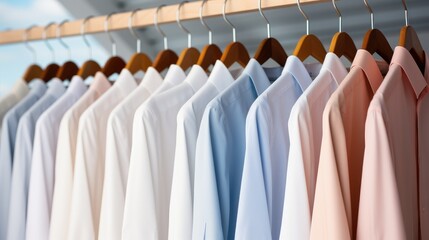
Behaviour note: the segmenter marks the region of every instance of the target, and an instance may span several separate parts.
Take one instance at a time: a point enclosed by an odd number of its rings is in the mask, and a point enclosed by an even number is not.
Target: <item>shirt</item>
[[[183,82],[186,76],[183,70],[177,65],[171,65],[168,70],[164,80],[162,84],[143,104],[139,106],[134,115],[133,124],[132,144],[127,186],[125,201],[123,225],[122,230],[122,239],[139,239],[142,234],[142,225],[144,216],[141,213],[145,211],[144,206],[141,204],[146,196],[139,191],[141,186],[139,180],[132,181],[134,168],[138,167],[142,161],[142,154],[141,150],[145,137],[145,127],[143,120],[143,114],[145,110],[147,102],[159,94],[172,88]],[[133,188],[131,183],[133,181],[138,185]],[[142,176],[135,175],[134,178],[138,178]]]
[[[395,48],[388,73],[371,101],[366,119],[365,134],[365,150],[362,174],[361,196],[360,201],[357,234],[357,239],[427,239],[428,235],[420,237],[419,212],[425,214],[427,209],[419,209],[419,182],[418,139],[418,115],[429,115],[429,108],[418,108],[418,104],[427,96],[426,92],[422,95],[429,81],[428,71],[429,67],[429,60],[426,55],[425,76],[423,76],[409,51],[401,46]],[[424,194],[428,194],[427,182],[420,182]],[[428,225],[422,225],[420,229],[426,233]],[[427,168],[420,173],[426,175]],[[427,156],[424,162],[429,160]],[[427,201],[423,204],[427,206]]]
[[[86,86],[80,77],[74,76],[65,94],[60,97],[53,105],[42,114],[36,124],[30,178],[28,201],[26,233],[26,239],[49,239],[50,213],[51,213],[53,189],[55,180],[54,175],[55,157],[57,146],[58,134],[60,122],[64,114],[82,95],[86,90]]]
[[[322,68],[319,74],[296,102],[291,111],[288,125],[290,140],[290,147],[287,170],[283,212],[280,239],[309,239],[311,221],[319,160],[322,137],[322,123],[323,111],[328,100],[348,73],[341,61],[334,53],[328,53],[325,58]]]
[[[194,175],[196,139],[198,135],[200,124],[204,110],[207,104],[222,91],[228,87],[241,72],[242,68],[230,72],[222,62],[218,60],[215,64],[208,79],[206,84],[193,96],[185,103],[178,113],[177,118],[176,144],[174,165],[170,205],[169,224],[169,239],[192,239],[192,218]]]
[[[5,130],[1,132],[0,157],[0,233],[0,240],[6,239],[7,235],[8,218],[10,194],[10,186],[12,173],[12,169],[17,129],[18,127],[18,123],[22,115],[36,102],[44,95],[47,87],[45,83],[40,80],[34,80],[32,83],[32,87],[30,91],[19,103],[9,110],[3,119],[1,128]]]
[[[140,203],[142,207],[134,211],[142,210],[136,213],[142,216],[142,222],[139,222],[141,230],[136,234],[132,236],[124,236],[124,239],[133,239],[137,238],[142,239],[168,239],[168,233],[169,209],[174,159],[174,153],[176,141],[175,134],[177,113],[183,105],[207,80],[207,76],[202,68],[198,65],[194,65],[185,80],[179,85],[154,97],[147,102],[143,112],[141,121],[143,121],[144,129],[143,133],[144,141],[142,142],[133,143],[133,146],[128,185],[128,193],[143,196]],[[141,151],[135,151],[134,145],[138,147]]]
[[[123,69],[112,87],[104,94],[81,115],[79,122],[73,183],[73,188],[71,204],[69,229],[68,236],[69,240],[80,239],[97,239],[98,233],[103,185],[105,164],[106,138],[107,120],[113,108],[137,87],[137,83],[133,76],[127,69]]]
[[[270,86],[271,82],[278,78],[281,73],[281,68],[264,69],[255,59],[251,59],[240,77],[230,86],[208,104],[203,115],[197,141],[195,164],[193,232],[193,239],[234,239],[238,202],[240,191],[244,157],[245,143],[245,121],[249,108],[256,98]]]
[[[322,140],[314,201],[312,222],[310,236],[311,240],[320,239],[338,240],[355,239],[359,201],[361,174],[365,142],[364,141],[365,121],[369,103],[383,80],[381,73],[372,55],[365,50],[358,50],[349,73],[327,102],[323,115],[322,126]]]
[[[13,162],[11,184],[10,206],[8,222],[7,239],[16,240],[25,239],[26,220],[30,174],[31,166],[32,162],[33,144],[36,123],[42,113],[52,105],[65,91],[63,84],[59,79],[54,79],[49,82],[49,88],[42,98],[41,98],[22,116],[19,122],[17,131]]]
[[[312,82],[311,76],[317,75],[320,70],[320,63],[305,66],[296,56],[290,56],[287,60],[282,75],[264,92],[253,103],[247,115],[245,132],[246,146],[237,216],[236,239],[279,239],[283,208],[289,148],[289,133],[286,123],[293,105],[303,92]]]
[[[27,95],[30,90],[27,84],[24,79],[19,79],[14,85],[11,91],[2,97],[0,99],[0,123],[2,122],[4,117],[9,110]],[[0,134],[1,136],[1,132],[2,126],[0,126]]]
[[[150,95],[154,93],[162,83],[162,77],[154,68],[149,67],[140,85],[113,110],[109,117],[107,125],[106,155],[104,183],[101,210],[99,235],[99,239],[121,239],[123,212],[128,175],[129,163],[131,152],[132,133],[133,133],[132,125],[134,113],[139,106],[148,99]]]
[[[70,208],[72,192],[74,170],[78,129],[80,117],[85,110],[110,88],[111,85],[105,76],[101,72],[97,72],[92,83],[86,92],[82,96],[64,115],[61,121],[59,128],[55,165],[55,181],[52,205],[50,227],[50,239],[67,239],[70,216]]]

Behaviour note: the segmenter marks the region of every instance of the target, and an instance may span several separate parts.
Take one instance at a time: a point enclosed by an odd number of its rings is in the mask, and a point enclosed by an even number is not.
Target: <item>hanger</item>
[[[350,62],[353,62],[353,60],[356,54],[357,50],[356,46],[355,46],[354,42],[348,33],[344,32],[342,32],[342,16],[335,2],[337,0],[332,0],[333,5],[339,19],[339,32],[336,33],[333,37],[330,47],[329,52],[331,52],[335,54],[340,58],[343,56],[347,58]]]
[[[410,51],[410,52],[422,73],[424,73],[425,69],[425,61],[426,59],[424,50],[421,44],[418,36],[414,28],[413,27],[408,25],[408,10],[406,5],[405,0],[401,0],[404,7],[405,17],[405,26],[401,28],[400,34],[399,43],[398,45],[403,47]]]
[[[24,81],[28,83],[34,79],[41,78],[43,73],[43,69],[38,65],[36,64],[37,60],[37,56],[36,52],[33,47],[32,48],[28,42],[28,35],[31,29],[35,27],[35,25],[33,25],[26,29],[24,35],[24,40],[23,38],[26,48],[33,54],[33,58],[34,64],[30,65],[26,70],[22,78],[23,78]]]
[[[162,7],[166,6],[164,5],[160,5],[156,10],[154,17],[154,21],[155,27],[159,33],[163,36],[164,46],[164,50],[159,53],[154,61],[153,66],[158,72],[161,72],[168,68],[170,65],[174,64],[178,61],[178,57],[176,53],[168,48],[168,39],[166,35],[158,25],[158,14]]]
[[[59,68],[60,68],[58,64],[54,63],[55,59],[55,55],[54,51],[52,47],[47,40],[46,32],[48,28],[54,24],[53,22],[52,22],[45,26],[43,31],[42,33],[42,37],[46,45],[50,51],[52,55],[52,63],[51,63],[45,68],[43,73],[42,76],[42,81],[43,79],[46,83],[47,82],[52,79],[57,75]]]
[[[327,53],[322,43],[319,38],[318,38],[314,35],[310,33],[309,19],[307,15],[302,9],[300,4],[300,0],[297,0],[297,3],[299,10],[306,20],[306,35],[303,36],[299,41],[294,51],[293,55],[294,55],[299,58],[302,62],[308,58],[310,56],[314,57],[315,59],[321,63],[323,63],[325,57]]]
[[[224,0],[223,8],[222,15],[223,13],[223,18],[228,25],[232,28],[233,32],[233,42],[228,45],[225,49],[221,58],[221,60],[225,65],[228,68],[232,66],[235,62],[239,63],[242,67],[246,66],[250,59],[249,53],[245,47],[242,43],[236,41],[236,29],[234,25],[227,19],[226,14],[226,4],[228,0]]]
[[[83,21],[81,27],[81,35],[84,41],[84,42],[88,49],[89,53],[89,60],[83,63],[77,74],[79,76],[83,79],[85,79],[91,76],[94,77],[97,72],[102,70],[99,64],[93,60],[92,59],[92,49],[90,44],[88,40],[86,39],[85,35],[85,31],[86,23],[94,16],[87,16]]]
[[[203,26],[208,30],[209,34],[209,44],[204,47],[201,53],[197,63],[200,67],[201,66],[206,72],[210,66],[216,64],[214,63],[218,60],[222,58],[222,52],[218,46],[212,43],[212,30],[208,26],[204,20],[203,17],[203,13],[204,5],[207,1],[208,0],[203,0],[200,9],[199,13],[200,17],[200,20]]]
[[[133,22],[135,13],[136,13],[142,9],[135,9],[131,14],[128,23],[128,27],[131,33],[137,40],[137,52],[134,54],[132,56],[128,62],[125,68],[129,70],[133,75],[140,71],[147,72],[145,71],[149,68],[148,67],[152,66],[152,62],[150,58],[145,54],[141,52],[141,40],[133,28]]]
[[[116,54],[116,43],[112,37],[110,33],[109,28],[110,19],[111,17],[114,13],[112,13],[108,15],[107,14],[104,25],[105,29],[105,33],[107,34],[112,45],[112,53],[111,57],[107,60],[102,70],[103,74],[108,78],[112,75],[116,73],[118,74],[122,71],[121,70],[125,68],[126,64],[124,60]]]
[[[391,59],[393,55],[393,51],[391,47],[383,33],[379,30],[374,28],[374,14],[371,7],[369,5],[367,1],[368,0],[364,0],[366,7],[370,14],[371,22],[371,29],[365,34],[362,45],[362,49],[368,50],[367,51],[372,54],[377,53],[387,62],[390,63]]]
[[[77,65],[72,60],[71,62],[71,52],[69,46],[62,40],[61,33],[61,29],[64,23],[68,22],[68,20],[65,20],[59,24],[57,28],[57,37],[59,41],[68,52],[68,59],[70,59],[70,60],[65,62],[59,69],[57,74],[56,77],[64,81],[65,80],[69,80],[75,75],[76,75],[79,69]]]
[[[263,17],[266,23],[267,27],[267,38],[262,41],[259,45],[257,49],[254,57],[261,65],[265,63],[267,60],[272,59],[277,62],[280,66],[284,66],[286,62],[288,56],[284,49],[280,43],[277,39],[271,37],[271,29],[270,24],[268,20],[262,11],[261,0],[259,0],[258,4],[259,10],[260,15]]]
[[[200,53],[196,48],[192,47],[192,36],[188,29],[187,29],[181,24],[180,17],[180,12],[181,8],[184,4],[188,2],[189,1],[184,1],[179,4],[176,14],[176,20],[181,30],[183,30],[188,36],[188,47],[182,51],[178,59],[177,64],[179,66],[185,71],[190,67],[198,62],[199,57]]]

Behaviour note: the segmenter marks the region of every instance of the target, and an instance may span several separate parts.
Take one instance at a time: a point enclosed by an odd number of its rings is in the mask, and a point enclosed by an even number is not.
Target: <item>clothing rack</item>
[[[228,15],[255,11],[259,11],[257,1],[243,0],[237,1],[228,1],[226,11]],[[151,8],[138,11],[134,17],[133,27],[142,27],[154,25],[154,15],[157,8]],[[202,1],[195,1],[184,4],[181,11],[181,21],[198,19]],[[24,41],[25,29],[5,31],[0,32],[0,44],[22,43]],[[109,31],[127,29],[129,18],[132,12],[125,12],[112,15],[110,22]],[[172,23],[176,21],[176,14],[179,4],[164,6],[159,12],[159,17],[158,24]],[[224,0],[208,0],[205,6],[203,14],[205,18],[222,16],[222,11]],[[85,34],[97,33],[106,31],[104,27],[106,16],[98,16],[87,20]],[[66,23],[62,26],[61,37],[69,36],[80,35],[83,19],[72,21]],[[296,5],[296,0],[265,0],[261,2],[263,10],[287,7],[292,5]],[[31,29],[28,33],[28,41],[43,40],[43,30],[44,26],[38,26]],[[46,32],[46,38],[57,38],[56,31],[58,24],[53,24]],[[306,4],[326,2],[331,0],[301,0],[301,4]]]

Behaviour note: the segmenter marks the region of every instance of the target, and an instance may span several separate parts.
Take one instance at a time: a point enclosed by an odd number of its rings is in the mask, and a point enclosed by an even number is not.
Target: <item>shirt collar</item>
[[[299,85],[302,91],[304,91],[311,84],[312,80],[312,79],[306,67],[302,61],[298,58],[296,56],[290,55],[292,56],[289,56],[286,62],[285,67],[283,71],[283,74],[288,73],[292,75]],[[316,67],[317,67],[317,71],[320,71],[320,64],[311,64],[311,68]]]
[[[154,68],[153,67],[149,67],[146,72],[141,84],[140,85],[146,89],[151,93],[154,93],[158,87],[162,84],[163,79],[159,72]]]
[[[113,87],[119,89],[120,91],[124,91],[124,93],[126,93],[130,92],[136,88],[138,86],[136,80],[129,70],[125,68],[121,71],[121,72],[114,84]]]
[[[91,85],[90,84],[90,89],[95,91],[101,94],[102,93],[103,93],[108,89],[112,86],[111,85],[109,81],[107,79],[105,75],[101,72],[97,72],[95,76]]]
[[[399,65],[406,75],[412,86],[417,98],[418,98],[423,90],[428,84],[428,79],[429,64],[427,55],[425,54],[426,63],[425,64],[425,76],[423,76],[420,70],[415,61],[410,53],[406,48],[400,46],[396,46],[391,62],[390,66],[395,65]]]
[[[178,65],[174,64],[172,64],[169,68],[167,73],[164,79],[165,82],[170,82],[175,85],[176,84],[183,82],[183,81],[186,77],[186,75],[184,71]]]
[[[192,88],[194,92],[198,91],[207,81],[208,76],[207,75],[203,69],[198,65],[193,65],[188,75],[185,80]]]
[[[336,82],[339,85],[346,76],[348,74],[347,70],[344,65],[336,54],[330,52],[326,55],[322,68],[330,72],[333,78]]]
[[[217,60],[214,66],[208,79],[208,81],[212,83],[216,88],[219,92],[228,87],[234,80],[234,79],[227,67],[224,65],[222,61],[218,60]]]
[[[18,97],[22,97],[28,93],[29,91],[29,87],[26,82],[22,79],[19,79],[14,85],[12,91],[14,95]]]
[[[64,93],[66,89],[62,81],[57,78],[53,78],[55,79],[50,80],[48,84],[48,86],[49,86],[46,94],[47,94],[51,95],[55,97],[59,97]]]
[[[39,79],[36,79],[30,82],[30,84],[31,92],[34,93],[39,96],[44,94],[47,88],[47,87],[46,83]]]
[[[72,79],[69,86],[67,91],[69,92],[76,93],[74,92],[78,93],[86,91],[87,88],[81,77],[77,75],[74,75]]]
[[[365,73],[366,77],[368,80],[372,90],[374,94],[375,93],[381,84],[383,77],[377,64],[374,58],[368,51],[363,49],[359,49],[357,52],[352,64],[351,69],[355,68],[359,68]]]
[[[264,69],[259,63],[258,61],[253,58],[252,58],[247,65],[243,71],[243,74],[245,74],[249,76],[253,83],[255,87],[257,94],[260,95],[271,85],[271,83]]]

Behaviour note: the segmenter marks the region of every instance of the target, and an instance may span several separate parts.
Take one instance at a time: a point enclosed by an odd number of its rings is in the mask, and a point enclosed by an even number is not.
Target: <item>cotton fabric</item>
[[[2,122],[4,117],[8,111],[27,95],[30,90],[29,86],[27,84],[24,79],[19,79],[14,85],[11,90],[10,92],[0,98],[0,123]],[[1,137],[1,133],[2,127],[0,124],[0,135]]]

